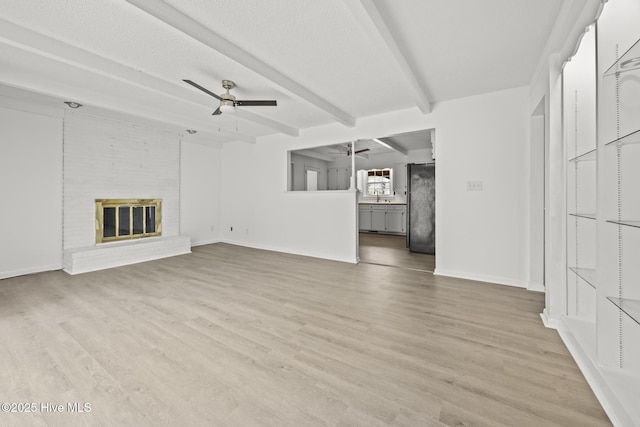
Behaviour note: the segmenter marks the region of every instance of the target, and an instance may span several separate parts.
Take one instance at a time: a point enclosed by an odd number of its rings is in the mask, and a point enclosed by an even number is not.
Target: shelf
[[[569,213],[570,216],[589,219],[594,220],[596,219],[596,215],[595,214],[581,213]]]
[[[640,228],[640,221],[636,220],[635,221],[631,220],[607,220],[608,223],[617,224],[617,225],[626,226],[637,228]]]
[[[604,76],[609,76],[627,72],[640,69],[640,39],[635,44],[622,55],[610,68],[605,71]]]
[[[570,159],[569,158],[569,162],[576,162],[591,161],[595,161],[596,159],[596,149],[594,149],[587,152]]]
[[[627,299],[614,297],[606,297],[610,301],[637,323],[640,324],[640,301],[636,300]]]
[[[588,285],[595,289],[596,287],[596,269],[590,269],[574,267],[569,267],[569,269],[575,273],[579,277],[585,281]]]
[[[621,137],[606,143],[607,146],[612,145],[618,145],[635,144],[640,143],[640,130],[638,130]]]

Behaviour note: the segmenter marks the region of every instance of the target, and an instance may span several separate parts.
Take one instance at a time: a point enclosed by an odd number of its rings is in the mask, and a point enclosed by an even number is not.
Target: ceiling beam
[[[335,157],[319,153],[316,152],[310,149],[303,149],[301,150],[295,150],[295,154],[301,155],[329,162],[331,162],[335,161]]]
[[[71,45],[0,18],[0,24],[3,30],[0,41],[32,53],[90,72],[131,85],[198,106],[211,108],[210,103],[203,103],[202,98],[199,94],[192,93],[185,85],[172,83],[83,49]],[[242,111],[237,115],[242,118],[292,136],[299,136],[299,130],[287,125],[247,111]],[[251,136],[239,136],[242,141],[255,143],[255,138]],[[90,103],[91,99],[85,101]]]
[[[293,127],[273,120],[265,117],[243,109],[236,109],[236,114],[241,118],[270,128],[291,136],[299,136],[299,129]]]
[[[407,155],[407,150],[403,147],[397,143],[396,143],[389,138],[388,137],[386,138],[373,138],[372,141],[376,142],[382,145],[392,149],[404,155]]]
[[[326,112],[342,124],[351,127],[355,126],[355,118],[288,77],[254,56],[219,35],[207,27],[163,1],[157,0],[127,0],[127,2],[135,6],[164,23],[178,30],[238,63],[263,76],[303,100]]]
[[[414,100],[423,114],[427,114],[431,112],[431,104],[426,90],[420,82],[417,71],[409,62],[407,52],[398,44],[379,11],[372,0],[346,0],[345,2],[353,15],[374,43],[385,46],[387,51],[393,58],[395,63],[399,68],[413,91],[414,95]]]

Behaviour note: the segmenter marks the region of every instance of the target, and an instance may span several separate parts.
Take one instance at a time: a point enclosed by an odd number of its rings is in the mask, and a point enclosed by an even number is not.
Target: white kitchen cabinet
[[[371,215],[372,219],[371,224],[371,231],[386,231],[386,206],[372,206]]]
[[[371,213],[371,209],[366,205],[361,205],[359,208],[359,231],[367,231],[371,230],[372,222]]]
[[[393,191],[395,195],[406,195],[407,187],[407,165],[404,163],[397,163],[393,165]]]
[[[369,231],[392,234],[404,234],[406,231],[406,205],[376,204],[361,204],[359,207],[359,231]]]
[[[405,228],[406,220],[405,222],[406,208],[403,206],[389,206],[386,212],[386,231],[392,233],[405,233]]]

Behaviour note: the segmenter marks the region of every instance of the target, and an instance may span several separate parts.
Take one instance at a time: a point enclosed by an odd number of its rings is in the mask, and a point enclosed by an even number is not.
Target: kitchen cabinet
[[[405,234],[406,230],[406,205],[394,204],[361,204],[359,207],[359,230],[392,234]]]
[[[371,211],[371,231],[386,231],[386,206],[372,206]]]
[[[407,187],[407,165],[404,163],[397,163],[393,165],[393,191],[395,195],[406,195]]]
[[[350,186],[350,168],[327,168],[327,174],[328,190],[348,190]]]
[[[371,230],[372,228],[372,221],[371,210],[363,206],[360,206],[359,211],[359,230],[363,231],[366,230]]]
[[[405,227],[406,225],[406,206],[388,206],[386,214],[386,231],[393,233],[400,233],[404,234],[406,231]]]

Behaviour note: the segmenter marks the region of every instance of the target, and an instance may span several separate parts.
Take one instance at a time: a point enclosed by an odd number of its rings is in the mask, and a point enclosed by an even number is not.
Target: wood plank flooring
[[[433,272],[435,268],[435,255],[410,252],[406,246],[406,236],[389,235],[373,233],[359,233],[359,254],[361,262],[405,268]]]
[[[543,295],[516,288],[440,277],[418,271],[367,264],[356,265],[219,244],[194,248],[193,254],[76,276],[53,272],[0,280],[0,402],[64,404],[65,412],[7,413],[0,413],[0,426],[529,426],[607,426],[609,421],[555,331],[544,328],[538,315],[543,307]],[[68,413],[67,402],[91,403],[91,412]]]

